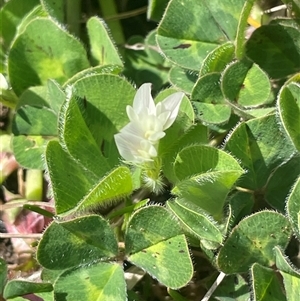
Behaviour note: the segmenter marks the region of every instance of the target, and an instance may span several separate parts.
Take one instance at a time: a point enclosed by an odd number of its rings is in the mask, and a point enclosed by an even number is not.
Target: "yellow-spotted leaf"
[[[193,274],[193,267],[188,248],[187,242],[185,236],[181,234],[181,229],[178,222],[175,220],[173,214],[163,207],[155,206],[149,206],[137,210],[130,219],[126,232],[125,241],[125,250],[128,261],[143,269],[163,284],[168,287],[175,289],[185,286],[190,280]]]

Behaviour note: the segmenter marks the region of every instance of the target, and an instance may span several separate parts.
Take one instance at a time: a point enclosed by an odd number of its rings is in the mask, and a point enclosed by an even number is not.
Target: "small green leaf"
[[[176,156],[180,150],[195,143],[202,144],[208,144],[208,129],[203,125],[198,123],[189,127],[188,130],[184,130],[184,133],[179,135],[183,130],[175,130],[174,126],[167,130],[166,135],[161,141],[159,145],[159,151],[162,155],[162,159],[163,165],[162,169],[164,174],[170,182],[174,183],[178,181],[174,171],[174,167],[173,164],[175,160]],[[176,119],[175,124],[178,123]],[[181,123],[182,119],[178,122]]]
[[[260,118],[256,118],[243,123],[236,127],[227,139],[225,150],[232,154],[236,158],[238,159],[242,167],[248,171],[241,179],[238,186],[253,190],[258,190],[265,186],[271,173],[280,165],[289,159],[294,152],[294,146],[286,139],[278,125],[278,121],[275,115],[271,114]]]
[[[64,7],[65,3],[64,0],[41,0],[41,3],[46,11],[50,14],[49,15],[61,23],[64,23]]]
[[[64,222],[53,222],[45,231],[38,247],[37,255],[37,259],[41,265],[48,269],[57,270],[61,270],[77,266],[81,264],[87,264],[109,258],[114,257],[118,251],[118,245],[113,231],[107,221],[98,215],[90,215],[77,218]]]
[[[81,98],[86,99],[85,116],[84,116],[89,128],[99,146],[100,146],[104,139],[110,141],[113,139],[113,135],[116,133],[129,122],[126,112],[126,105],[132,105],[135,93],[135,89],[125,79],[115,75],[109,74],[95,74],[97,75],[92,75],[82,78],[75,82],[74,87],[75,94]]]
[[[114,64],[122,66],[123,64],[120,58],[116,48],[113,43],[110,37],[107,29],[107,25],[102,20],[97,17],[93,17],[88,20],[87,25],[88,32],[91,48],[91,58],[93,65],[105,65]]]
[[[200,71],[200,77],[201,77],[207,74],[217,72],[215,73],[222,72],[225,68],[234,58],[234,53],[235,47],[233,43],[232,42],[228,42],[219,46],[209,53],[203,62]]]
[[[172,193],[179,195],[179,197],[197,206],[206,211],[215,218],[219,220],[222,213],[225,200],[232,186],[236,181],[243,173],[241,170],[230,170],[228,171],[216,171],[206,172],[198,175],[192,176],[189,178],[180,182],[173,188]]]
[[[202,212],[196,206],[192,206],[185,203],[180,200],[176,201],[168,201],[167,206],[181,222],[187,231],[195,235],[200,239],[203,239],[219,243],[221,243],[223,239],[221,231],[219,230],[216,222],[204,212]]]
[[[296,277],[284,272],[280,272],[283,278],[284,286],[286,293],[286,297],[288,301],[298,301],[299,297],[300,285],[300,277]]]
[[[41,169],[41,170],[45,168],[44,163],[44,154],[46,146],[49,141],[41,136],[30,136],[20,135],[18,136],[14,136],[12,142],[13,151],[16,158],[20,165],[26,168],[33,169]]]
[[[50,136],[57,136],[57,117],[54,111],[45,107],[37,107],[29,106],[25,105],[18,109],[14,120],[13,129],[14,133],[18,135],[21,134],[31,135]]]
[[[287,213],[293,227],[295,233],[300,240],[300,178],[299,176],[295,183],[290,192],[287,201]]]
[[[80,210],[95,206],[104,205],[114,202],[130,194],[133,190],[130,169],[124,166],[120,166],[107,175],[101,179],[101,181],[87,193],[77,206],[76,210]]]
[[[256,64],[252,64],[247,61],[237,61],[227,66],[222,74],[221,83],[222,90],[225,97],[230,101],[238,104],[246,108],[251,107],[259,106],[264,104],[268,101],[270,94],[271,90],[271,86],[270,81],[268,77]]]
[[[268,203],[274,208],[284,213],[285,212],[287,197],[289,194],[292,186],[293,186],[299,175],[300,157],[299,155],[294,155],[290,160],[283,164],[278,167],[271,176],[269,180],[265,189],[265,198]]]
[[[59,133],[61,142],[68,154],[74,158],[77,163],[79,163],[88,170],[96,177],[100,178],[111,169],[111,167],[101,152],[99,147],[94,139],[83,118],[85,104],[75,97],[73,97],[65,102],[61,109],[59,117]]]
[[[4,289],[5,284],[7,280],[7,267],[6,263],[4,259],[0,258],[0,294],[2,294]]]
[[[82,267],[75,269],[69,270],[60,275],[54,285],[54,297],[56,301],[92,300],[103,300],[126,301],[126,284],[124,278],[124,272],[121,266],[116,263],[97,263],[99,264]]]
[[[264,25],[256,29],[251,35],[246,44],[246,55],[253,61],[260,66],[263,70],[267,72],[270,77],[277,79],[299,72],[300,68],[300,50],[299,27],[296,21],[290,20],[289,24],[282,24],[281,19],[271,21],[268,25]]]
[[[166,208],[158,206],[148,206],[137,210],[132,216],[128,224],[125,235],[125,251],[128,256],[129,261],[147,271],[152,276],[158,279],[162,284],[175,289],[182,287],[192,278],[193,268],[189,253],[187,243],[184,235],[180,235],[182,232],[179,223],[175,220],[173,215]]]
[[[221,44],[229,40],[233,41],[235,39],[239,17],[244,4],[243,0],[225,1],[220,2],[216,0],[207,2],[188,0],[171,0],[160,23],[157,30],[157,41],[160,48],[166,57],[179,66],[189,69],[198,71],[201,67],[201,63],[209,53]]]
[[[273,300],[276,301],[285,301],[287,300],[284,293],[279,280],[278,276],[275,271],[269,268],[264,267],[257,263],[254,263],[251,269],[252,284],[253,292],[253,296],[254,300],[265,301]]]
[[[148,206],[140,209],[135,212],[132,216],[128,224],[125,237],[125,244],[126,254],[130,254],[138,252],[162,241],[178,235],[182,233],[180,226],[178,222],[174,220],[174,216],[167,210],[163,207],[155,206]]]
[[[224,103],[224,99],[220,86],[220,78],[221,74],[218,72],[213,72],[215,73],[210,73],[203,76],[199,78],[193,89],[192,93],[191,98],[193,101],[197,101],[203,103],[220,104]]]
[[[85,77],[88,77],[92,75],[103,74],[107,74],[118,75],[122,71],[122,67],[118,65],[106,65],[102,66],[97,66],[88,68],[81,71],[77,73],[73,76],[68,79],[63,85],[63,89],[64,87],[65,89],[69,86],[75,84],[76,82],[77,81]]]
[[[193,267],[188,248],[186,239],[184,235],[179,235],[161,241],[129,256],[128,260],[137,266],[148,272],[151,276],[155,278],[164,285],[173,289],[178,289],[186,285],[191,279],[193,275]]]
[[[94,175],[81,165],[76,163],[74,159],[67,153],[57,141],[50,141],[47,146],[45,153],[45,159],[50,177],[50,181],[53,191],[55,202],[56,213],[59,214],[65,213],[74,208],[87,193],[100,179]]]
[[[299,83],[291,82],[283,87],[279,94],[278,101],[278,105],[277,103],[278,108],[279,116],[285,130],[295,146],[298,151],[300,151],[300,87]]]
[[[298,301],[299,297],[300,285],[300,271],[295,268],[289,261],[287,257],[285,256],[283,252],[279,247],[275,247],[274,250],[276,258],[276,266],[280,273],[283,278],[284,285],[286,293],[286,296],[288,301]]]
[[[38,18],[30,22],[25,29],[14,41],[9,52],[8,63],[8,68],[9,76],[13,89],[17,95],[20,95],[26,88],[46,83],[49,78],[55,79],[58,83],[62,84],[70,77],[79,71],[89,67],[89,65],[84,47],[79,41],[65,31],[52,20],[44,18]]]
[[[279,246],[285,249],[292,235],[291,226],[288,220],[281,214],[267,210],[258,212],[242,220],[233,230],[225,242],[217,257],[217,262],[218,266],[224,273],[229,274],[247,272],[251,265],[255,263],[270,267],[275,263],[275,258],[273,250],[274,246]]]
[[[5,45],[5,48],[8,48],[15,35],[17,32],[18,27],[21,23],[24,17],[37,6],[39,5],[39,0],[29,0],[20,2],[19,0],[11,0],[1,7],[0,16],[0,29],[2,40],[3,45]]]
[[[153,21],[159,22],[160,21],[168,3],[168,0],[150,0],[148,5],[147,14],[147,18],[152,20]]]
[[[237,274],[238,275],[230,275],[224,278],[223,280],[218,286],[212,296],[216,299],[222,301],[243,301],[252,299],[250,297],[249,286],[248,284],[242,276]]]
[[[186,93],[190,94],[197,80],[197,73],[193,72],[189,70],[185,70],[179,67],[175,66],[170,70],[169,74],[169,78],[172,85],[178,87],[178,88]]]
[[[194,106],[196,112],[196,116],[205,124],[209,124],[220,125],[227,123],[229,121],[231,114],[231,107],[226,104],[212,104],[208,103],[192,102]]]
[[[48,90],[47,97],[48,102],[50,106],[57,115],[59,113],[61,106],[65,100],[66,96],[61,87],[55,80],[49,79],[47,83]]]
[[[13,120],[12,129],[14,135],[25,135],[48,136],[57,136],[57,118],[56,113],[51,109],[50,104],[47,99],[47,95],[48,91],[46,87],[40,86],[42,87],[32,87],[24,92],[20,98],[16,109],[16,113]]]
[[[295,276],[300,278],[300,270],[293,266],[293,265],[289,260],[288,258],[284,253],[279,247],[275,247],[274,250],[276,262],[276,266],[278,270],[279,269],[280,272],[284,272],[290,274],[291,276]]]
[[[52,285],[49,283],[44,283],[30,282],[22,280],[10,280],[5,287],[3,294],[4,298],[8,299],[28,294],[35,293],[47,292],[51,292],[53,289]]]
[[[227,171],[234,170],[238,171],[242,173],[243,171],[238,162],[232,156],[225,152],[221,150],[212,147],[201,145],[194,146],[190,146],[185,148],[177,155],[174,166],[175,173],[179,180],[183,180],[190,177],[194,175],[205,174],[206,172],[217,171]]]

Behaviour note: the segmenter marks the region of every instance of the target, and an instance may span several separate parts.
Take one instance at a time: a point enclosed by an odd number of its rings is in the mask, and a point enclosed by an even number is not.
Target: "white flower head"
[[[178,92],[172,94],[156,105],[151,95],[151,83],[146,83],[139,88],[134,98],[133,106],[127,106],[126,110],[130,121],[126,126],[121,129],[119,133],[115,135],[115,139],[119,152],[123,158],[127,161],[139,163],[150,161],[153,161],[153,158],[157,157],[157,149],[159,140],[165,136],[165,130],[169,128],[174,122],[178,114],[180,106],[184,93]]]

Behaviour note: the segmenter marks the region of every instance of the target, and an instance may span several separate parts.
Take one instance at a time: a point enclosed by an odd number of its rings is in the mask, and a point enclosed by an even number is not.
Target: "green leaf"
[[[201,63],[208,53],[229,40],[233,41],[235,39],[239,17],[244,4],[243,0],[223,1],[221,2],[216,0],[207,2],[188,0],[171,0],[158,27],[157,43],[166,57],[175,63],[182,67],[198,71],[201,67]]]
[[[288,301],[298,301],[299,297],[300,285],[300,277],[296,277],[284,272],[280,272],[281,276],[282,274],[285,289],[286,293],[286,297]]]
[[[167,239],[166,239],[144,249],[139,252],[132,254],[127,259],[132,263],[146,271],[164,285],[173,289],[178,289],[186,285],[191,279],[193,275],[193,267],[188,248],[186,239],[184,235],[180,235]]]
[[[82,78],[75,82],[74,87],[75,94],[81,98],[86,100],[85,115],[88,126],[98,145],[102,143],[104,139],[109,141],[113,139],[113,135],[129,122],[126,112],[126,106],[132,104],[135,95],[135,91],[128,81],[118,76],[109,74],[98,74]]]
[[[221,125],[226,123],[229,121],[231,114],[231,108],[226,104],[217,104],[207,103],[193,102],[194,107],[196,112],[196,116],[205,124],[212,124]]]
[[[98,215],[90,215],[77,218],[64,222],[53,222],[45,231],[41,240],[40,241],[37,252],[37,260],[44,268],[55,270],[61,270],[77,266],[83,264],[88,264],[110,258],[116,256],[118,251],[118,245],[113,231],[107,221]]]
[[[99,263],[97,264],[83,267],[67,271],[60,275],[54,286],[54,298],[58,301],[89,300],[103,300],[126,301],[126,284],[124,278],[124,273],[122,267],[117,263]]]
[[[65,3],[64,0],[41,0],[41,3],[46,11],[50,14],[49,15],[61,23],[64,23],[64,7]]]
[[[228,42],[219,46],[209,53],[204,60],[201,67],[199,76],[201,77],[207,74],[217,72],[215,73],[221,72],[224,70],[228,63],[229,64],[234,58],[234,53],[235,47],[233,43],[232,42]]]
[[[258,212],[242,220],[233,230],[225,242],[217,257],[217,262],[218,266],[224,273],[229,274],[247,272],[250,267],[254,262],[262,265],[271,267],[275,262],[275,257],[273,251],[274,246],[279,246],[284,249],[287,245],[292,234],[290,223],[283,215],[275,212],[265,210],[265,211]]]
[[[232,156],[221,150],[212,147],[201,145],[197,145],[184,148],[181,152],[179,152],[176,158],[174,166],[175,173],[179,180],[183,180],[190,177],[194,175],[205,174],[206,172],[219,171],[228,171],[235,170],[242,173],[243,171],[239,164]]]
[[[77,83],[75,82],[85,77],[88,77],[92,75],[103,74],[109,74],[118,75],[122,71],[122,67],[117,65],[106,65],[102,66],[97,66],[88,68],[81,71],[77,73],[72,77],[70,78],[64,83],[63,88],[67,88],[70,85]]]
[[[243,173],[241,170],[231,170],[227,171],[213,171],[193,176],[188,179],[184,180],[180,182],[173,188],[172,193],[179,195],[179,197],[184,199],[185,201],[190,202],[195,205],[206,211],[211,215],[218,220],[220,219],[222,213],[225,200],[232,186],[236,181]]]
[[[125,251],[128,256],[128,260],[137,266],[143,269],[163,284],[171,288],[177,289],[186,285],[191,278],[193,273],[193,268],[186,240],[184,235],[180,235],[182,232],[179,224],[171,213],[163,207],[155,206],[148,206],[137,210],[132,216],[128,224],[125,235]]]
[[[13,132],[18,135],[23,134],[28,135],[53,136],[57,136],[57,117],[54,111],[48,108],[43,106],[39,107],[29,106],[26,105],[19,108],[16,113],[13,125]]]
[[[221,74],[218,72],[214,72],[206,74],[199,78],[194,87],[191,95],[192,103],[194,107],[196,114],[197,118],[201,120],[205,124],[223,124],[228,122],[230,118],[231,114],[231,109],[229,105],[225,103],[225,100],[221,90],[220,84],[220,80]]]
[[[12,142],[12,146],[15,157],[19,164],[25,168],[32,169],[41,169],[41,170],[45,168],[44,163],[44,155],[47,144],[49,141],[46,137],[46,139],[41,136],[32,136],[20,135],[18,136],[14,136]]]
[[[30,22],[25,29],[14,41],[9,52],[8,63],[8,71],[12,87],[18,96],[28,87],[47,83],[47,79],[52,78],[61,84],[77,72],[90,66],[89,65],[85,50],[82,44],[56,24],[52,19],[40,18]]]
[[[153,21],[157,21],[158,23],[161,19],[165,10],[169,0],[150,0],[148,5],[147,12],[147,18],[152,20]]]
[[[238,159],[242,167],[247,170],[247,173],[243,176],[239,182],[239,186],[253,190],[258,190],[264,187],[269,177],[276,168],[291,157],[294,151],[294,147],[285,138],[279,126],[275,115],[273,114],[258,118],[253,119],[241,124],[237,127],[234,130],[227,139],[225,150],[231,153],[234,157]]]
[[[170,70],[169,74],[169,78],[172,85],[178,87],[178,88],[186,93],[190,94],[193,88],[193,87],[197,80],[197,73],[192,72],[188,70],[185,70],[179,67],[175,66]]]
[[[155,206],[150,206],[144,207],[138,210],[132,215],[127,227],[126,231],[125,240],[125,244],[126,254],[133,254],[160,242],[178,235],[182,233],[180,226],[178,222],[174,220],[174,216],[167,210],[163,207]]]
[[[255,200],[254,195],[246,192],[236,191],[230,196],[229,203],[229,209],[230,209],[228,217],[229,218],[228,222],[228,226],[232,227],[242,220],[244,217],[249,215],[252,213]]]
[[[50,141],[47,146],[45,153],[45,158],[55,201],[56,214],[61,214],[73,209],[86,194],[100,179],[94,176],[94,175],[81,165],[77,164],[74,160],[62,147],[57,141]]]
[[[42,283],[30,282],[22,280],[10,280],[5,287],[3,294],[4,298],[8,299],[32,293],[50,292],[54,289],[50,283]]]
[[[206,211],[218,220],[220,219],[225,199],[235,181],[243,174],[243,171],[236,160],[228,154],[222,151],[212,147],[198,145],[184,148],[177,156],[174,165],[174,171],[179,181],[173,189],[172,193],[177,194],[186,201],[190,202]]]
[[[187,130],[182,133],[182,125],[176,130],[174,126],[167,130],[166,135],[160,142],[159,147],[159,151],[162,155],[162,160],[163,164],[162,168],[164,176],[166,176],[169,181],[173,183],[177,182],[178,180],[175,174],[173,164],[175,160],[177,153],[185,147],[189,146],[195,143],[202,144],[208,143],[208,131],[206,127],[199,123],[198,124],[190,126]],[[181,123],[177,117],[175,124],[178,122]]]
[[[109,35],[105,22],[97,17],[93,17],[88,20],[87,25],[88,34],[90,42],[91,50],[91,60],[93,65],[105,65],[114,64],[122,66],[123,64],[120,58],[116,48],[113,43]]]
[[[265,301],[273,300],[276,301],[285,301],[287,300],[284,293],[279,280],[278,276],[275,271],[269,268],[264,267],[257,263],[254,263],[251,269],[252,284],[253,292],[253,296],[254,300]]]
[[[265,198],[268,203],[274,208],[284,213],[285,212],[287,196],[289,195],[292,186],[293,186],[299,175],[300,157],[299,155],[294,155],[290,160],[283,164],[279,166],[271,176],[269,180],[265,189]]]
[[[276,266],[279,271],[280,272],[284,272],[290,274],[291,276],[295,276],[300,278],[300,270],[293,266],[293,265],[289,260],[287,256],[286,257],[284,253],[279,247],[275,247],[274,250],[276,262]]]
[[[293,227],[294,231],[294,232],[299,239],[300,239],[300,178],[299,176],[295,183],[290,192],[287,201],[287,211],[288,217]]]
[[[99,147],[94,139],[83,118],[82,114],[84,114],[84,102],[83,102],[75,97],[73,97],[65,102],[61,109],[59,119],[59,132],[61,144],[65,146],[65,151],[67,151],[69,155],[73,157],[78,164],[80,164],[94,174],[95,177],[101,177],[112,168],[107,161],[101,152]]]
[[[192,206],[179,200],[176,201],[168,201],[167,206],[173,213],[181,222],[186,230],[191,233],[200,239],[203,239],[219,243],[221,243],[223,239],[221,231],[219,230],[216,222],[204,212],[202,212],[196,206]]]
[[[61,106],[65,100],[66,96],[61,87],[55,80],[49,79],[47,83],[47,89],[48,87],[47,96],[47,101],[54,112],[58,115],[58,114],[60,110]]]
[[[298,151],[300,151],[300,87],[299,83],[292,82],[285,85],[281,90],[278,99],[277,107],[278,107],[279,116],[285,130],[295,146]]]
[[[295,268],[289,261],[287,257],[286,257],[281,249],[275,246],[274,251],[276,258],[276,266],[280,273],[283,278],[284,285],[287,299],[289,301],[296,301],[299,299],[300,281],[300,271]]]
[[[270,81],[267,75],[260,69],[258,65],[254,64],[244,61],[237,61],[227,66],[222,75],[221,81],[221,85],[224,96],[230,101],[238,104],[244,107],[252,107],[259,106],[264,104],[268,101],[271,91],[271,86]]]
[[[0,294],[2,294],[4,289],[5,284],[7,280],[7,267],[6,263],[4,259],[0,258]]]
[[[238,275],[230,275],[223,279],[223,280],[218,286],[212,296],[218,300],[223,301],[241,301],[250,300],[249,284],[248,286],[248,284],[242,276],[237,274]]]
[[[17,29],[20,24],[25,16],[39,4],[39,0],[30,0],[24,1],[14,0],[10,0],[3,5],[0,12],[0,29],[2,40],[3,45],[5,45],[5,48],[8,48],[16,33],[17,33]]]
[[[235,44],[236,45],[236,49],[235,53],[237,59],[241,60],[244,56],[245,49],[244,45],[245,41],[245,34],[248,24],[248,19],[252,9],[253,5],[255,2],[255,0],[246,0],[245,3],[241,12],[238,26]]]
[[[89,207],[95,207],[101,205],[106,205],[113,202],[117,201],[124,197],[129,195],[133,191],[130,169],[124,166],[120,166],[107,175],[94,187],[84,197],[77,206],[76,210],[84,210]]]
[[[246,43],[246,55],[253,61],[260,66],[263,70],[267,72],[270,77],[277,79],[296,73],[300,70],[300,50],[299,25],[294,21],[290,20],[289,24],[282,24],[279,19],[271,21],[268,25],[263,25],[254,31]]]

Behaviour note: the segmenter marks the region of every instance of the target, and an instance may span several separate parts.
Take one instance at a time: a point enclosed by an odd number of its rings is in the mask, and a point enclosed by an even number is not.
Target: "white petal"
[[[8,90],[9,87],[5,77],[4,77],[2,73],[0,73],[0,90]]]
[[[164,108],[166,111],[170,111],[171,113],[167,121],[164,126],[164,130],[165,130],[171,126],[175,120],[178,114],[179,109],[184,93],[180,92],[175,92],[177,93],[172,94],[162,101],[162,106],[163,104]]]
[[[114,137],[118,150],[120,154],[125,160],[134,162],[135,160],[136,162],[136,155],[135,149],[132,144],[131,144],[124,138],[123,134],[115,134]]]
[[[135,122],[130,122],[124,127],[120,130],[120,133],[126,133],[139,137],[140,139],[144,139],[145,133],[141,127],[139,123]]]
[[[135,111],[131,106],[127,105],[126,107],[126,111],[128,116],[131,122],[132,121],[137,121],[139,120],[139,116],[137,115]]]
[[[156,143],[165,136],[165,133],[163,132],[156,132],[152,134],[148,137],[149,142],[150,141],[152,141],[150,142],[154,144]]]
[[[149,83],[145,83],[147,84],[144,84],[138,89],[134,98],[133,104],[133,108],[137,115],[145,110],[149,109],[149,114],[153,114],[154,115],[156,111],[154,101],[151,95],[151,84]]]

